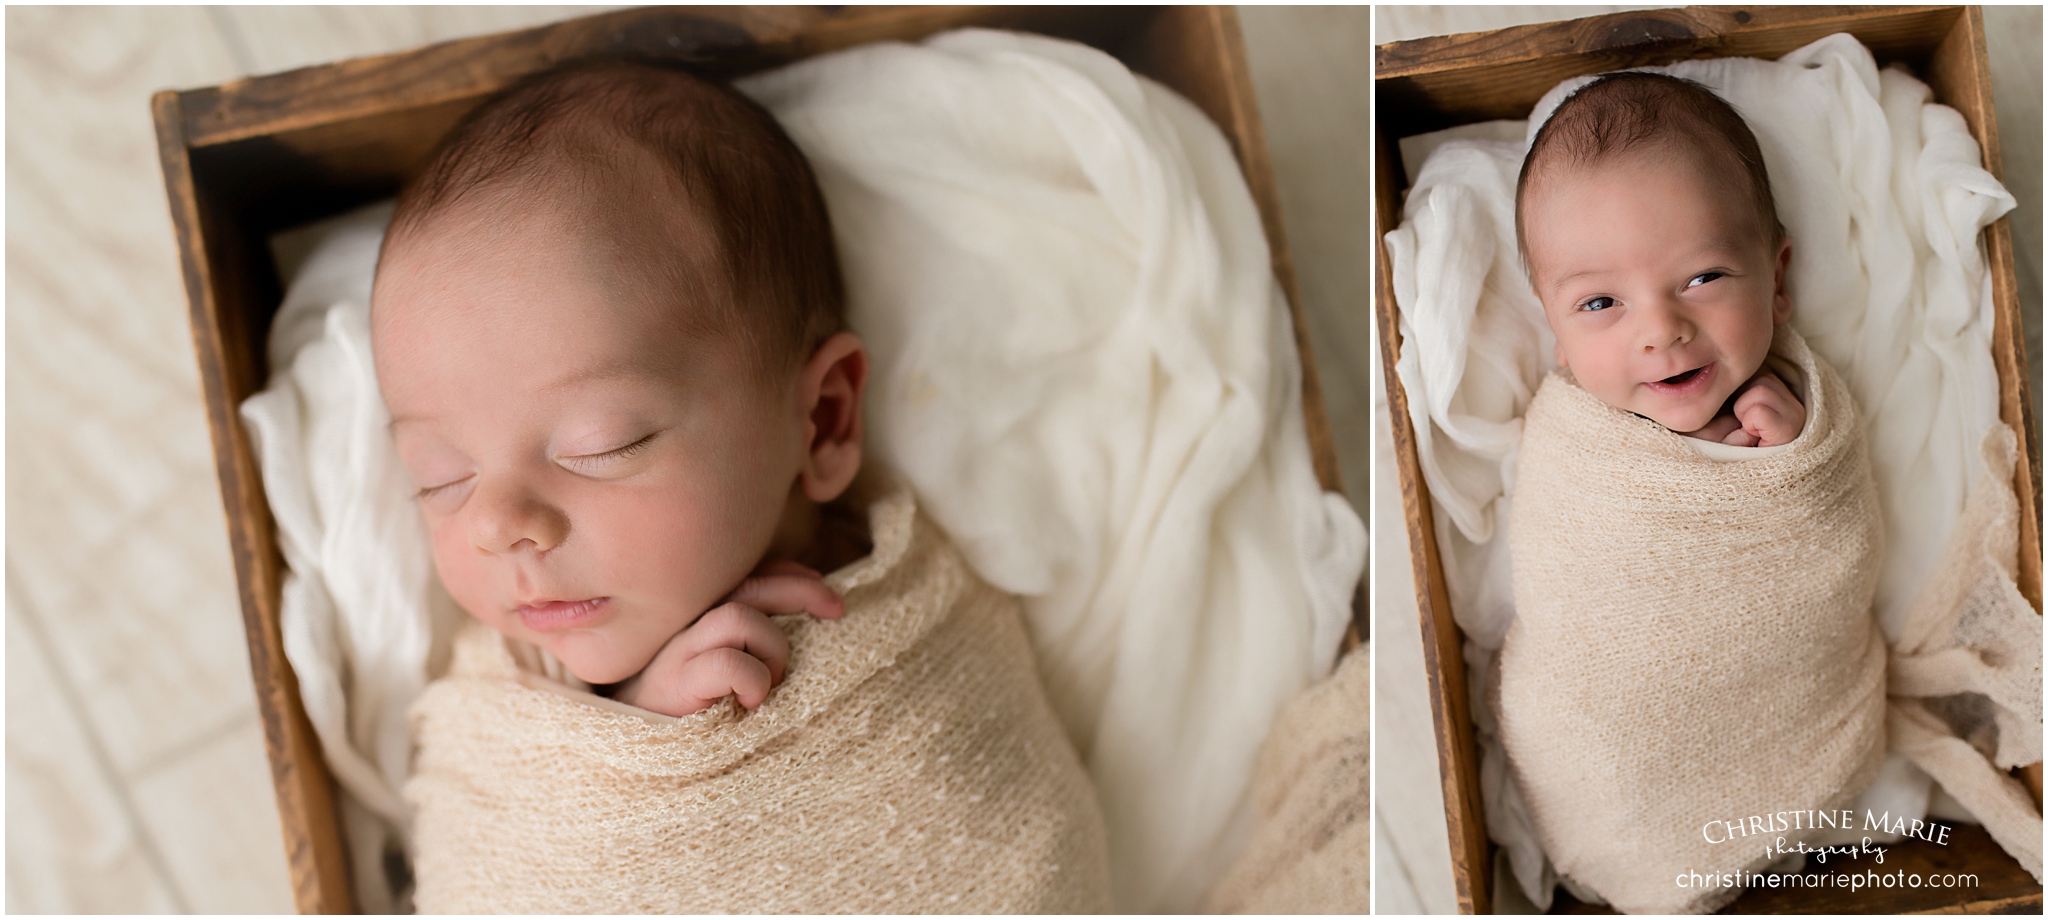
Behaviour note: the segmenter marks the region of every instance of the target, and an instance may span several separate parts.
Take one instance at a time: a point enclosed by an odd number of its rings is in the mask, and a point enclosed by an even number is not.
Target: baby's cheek
[[[460,536],[446,532],[450,529],[444,526],[434,533],[432,542],[435,570],[443,586],[454,600],[467,611],[490,622],[490,616],[494,611],[484,574],[480,569],[478,553]]]
[[[678,537],[667,559],[657,560],[654,564],[674,573],[674,590],[686,600],[685,606],[692,617],[709,609],[740,584],[763,555],[743,531],[716,535],[691,534]]]
[[[603,520],[590,520],[585,530],[590,543],[590,563],[603,572],[603,580],[623,591],[636,589],[686,609],[691,614],[702,612],[733,587],[751,568],[751,559],[743,562],[736,557],[746,554],[751,534],[688,496],[671,494],[604,509]]]

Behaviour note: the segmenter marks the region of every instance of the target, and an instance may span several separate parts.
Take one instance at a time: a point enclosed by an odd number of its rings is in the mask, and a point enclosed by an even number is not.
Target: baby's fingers
[[[689,712],[700,711],[728,694],[735,695],[742,706],[752,711],[760,706],[774,682],[767,665],[752,654],[733,648],[716,648],[690,659],[683,668],[679,689],[685,698],[683,708]]]
[[[750,577],[788,575],[821,578],[821,574],[808,566],[792,560],[763,561],[754,571]]]
[[[729,601],[742,604],[770,614],[808,613],[819,618],[838,618],[844,614],[844,600],[824,584],[822,578],[814,574],[763,574],[747,579],[728,597]]]
[[[1776,446],[1788,443],[1797,436],[1797,430],[1776,405],[1761,404],[1750,409],[1744,416],[1744,431],[1755,436],[1755,446],[1763,447]]]
[[[788,638],[764,614],[739,603],[726,603],[709,611],[679,636],[692,660],[720,649],[739,651],[760,661],[766,669],[770,687],[781,681],[789,658]]]

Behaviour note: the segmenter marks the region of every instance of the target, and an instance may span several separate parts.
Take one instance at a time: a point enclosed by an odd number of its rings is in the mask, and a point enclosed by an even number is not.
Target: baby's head
[[[507,635],[547,648],[589,683],[613,683],[637,673],[668,640],[735,588],[763,558],[804,558],[819,508],[845,491],[860,466],[865,352],[845,327],[841,280],[825,204],[806,161],[765,110],[728,89],[660,67],[608,63],[569,67],[524,81],[471,113],[401,196],[379,259],[372,302],[373,352],[398,451],[415,482],[441,580],[462,607]]]
[[[1791,247],[1778,220],[1759,145],[1737,111],[1697,83],[1658,74],[1626,72],[1602,76],[1564,100],[1539,131],[1524,163],[1517,189],[1517,234],[1530,279],[1557,340],[1557,360],[1594,396],[1680,432],[1695,431],[1713,419],[1727,399],[1763,365],[1776,325],[1790,318],[1791,304],[1784,282]]]

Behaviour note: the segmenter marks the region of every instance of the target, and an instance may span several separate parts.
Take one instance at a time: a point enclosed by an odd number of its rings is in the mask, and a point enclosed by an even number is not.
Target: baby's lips
[[[1715,361],[1667,376],[1643,381],[1642,385],[1662,396],[1669,398],[1684,398],[1693,396],[1706,390],[1720,371]],[[1671,377],[1682,376],[1692,374],[1691,378],[1679,383],[1670,383]]]

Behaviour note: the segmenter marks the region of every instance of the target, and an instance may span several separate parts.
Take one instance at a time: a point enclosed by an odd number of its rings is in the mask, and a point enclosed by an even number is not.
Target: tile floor
[[[7,13],[6,527],[6,907],[9,912],[283,912],[292,909],[244,643],[148,105],[149,94],[589,14],[593,7],[405,7],[8,8]],[[1362,511],[1367,478],[1367,274],[1366,13],[1364,8],[1249,8],[1242,21],[1346,478]]]
[[[1375,351],[1371,357],[1375,432],[1374,534],[1375,726],[1375,895],[1379,913],[1454,913],[1456,908],[1432,726],[1421,659],[1422,650],[1384,394]],[[2012,217],[2022,303],[2029,305],[2028,350],[2037,421],[2041,416],[2041,211],[2042,7],[1986,7],[1986,33],[2007,185],[2020,202]],[[1499,28],[1660,6],[1531,6],[1376,6],[1374,43]]]

